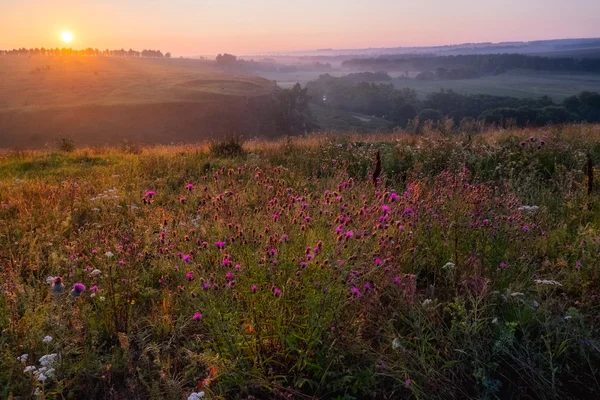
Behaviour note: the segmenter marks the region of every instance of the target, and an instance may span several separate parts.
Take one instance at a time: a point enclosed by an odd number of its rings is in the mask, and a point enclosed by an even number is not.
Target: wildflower
[[[40,373],[37,377],[37,380],[41,382],[45,382],[43,381],[47,380],[47,376],[44,373]]]
[[[372,288],[370,283],[368,282],[364,284],[364,286],[365,292],[369,291]]]
[[[273,292],[276,297],[279,297],[281,293],[280,289],[276,288],[275,289],[274,287]]]
[[[194,279],[193,272],[192,273],[191,271],[186,273],[186,278],[188,281],[192,281]]]
[[[86,289],[85,285],[81,283],[75,283],[72,288],[71,295],[73,297],[79,297]]]
[[[234,279],[235,277],[235,275],[233,273],[229,272],[225,275],[226,280],[230,281]]]
[[[345,238],[353,238],[354,236],[354,232],[350,230],[348,231],[347,231],[345,236],[347,237]]]
[[[527,144],[526,143],[525,141],[521,141],[520,144],[521,147],[523,147]]]
[[[442,268],[446,270],[450,270],[455,268],[455,264],[451,262],[449,262],[445,264]]]
[[[398,195],[395,193],[391,193],[390,196],[390,201],[393,202],[397,200],[398,199]]]
[[[411,379],[409,378],[407,378],[405,382],[405,386],[408,387],[410,387],[412,382],[411,383]]]
[[[182,256],[182,261],[186,263],[189,263],[191,260],[191,255],[187,254],[186,254]]]
[[[533,281],[537,284],[548,285],[558,286],[562,286],[562,284],[554,280],[541,280],[538,279]]]
[[[528,225],[524,225],[523,228],[522,227],[524,233],[530,232],[529,231],[530,229]]]
[[[203,391],[199,391],[201,392],[195,392],[191,393],[187,400],[199,400],[205,396],[205,392]]]
[[[64,286],[62,282],[62,278],[58,276],[53,279],[52,290],[52,292],[57,295],[63,293],[64,291]]]
[[[97,293],[98,291],[98,287],[95,285],[91,287],[90,290],[93,293]]]
[[[47,367],[53,364],[57,356],[56,352],[51,354],[45,355],[43,356],[39,359],[40,365],[44,366],[42,367]]]
[[[36,367],[34,366],[28,366],[24,369],[23,373],[29,373],[27,372],[35,371],[36,369]]]
[[[194,185],[190,183],[189,182],[186,186],[186,187],[188,191],[192,191],[194,189]]]
[[[186,202],[186,198],[182,196],[180,198],[180,202],[181,204],[185,204]]]
[[[398,338],[394,338],[392,342],[392,349],[396,350],[397,349],[400,347],[400,342]]]
[[[273,248],[271,248],[268,252],[268,253],[270,256],[274,256],[277,255],[277,250]]]
[[[257,293],[255,292],[259,289],[258,288],[256,285],[252,285],[251,288],[252,293]]]
[[[89,274],[92,276],[96,276],[100,274],[101,274],[101,271],[99,269],[95,269]]]
[[[49,336],[45,336],[42,341],[45,343],[49,343],[53,341],[53,337]]]
[[[198,321],[202,319],[203,317],[203,315],[201,313],[197,312],[195,312],[192,318],[194,321]]]
[[[287,234],[283,234],[280,239],[280,242],[287,242],[288,240],[288,236]]]
[[[241,269],[241,265],[237,264],[236,264],[234,268],[239,271]]]
[[[217,241],[216,243],[215,241],[215,246],[219,249],[224,249],[226,244],[225,242],[221,241]]]
[[[26,363],[28,360],[29,355],[27,354],[22,354],[21,356],[17,357],[17,361],[22,363]]]
[[[423,306],[427,306],[432,303],[432,300],[430,299],[425,299],[422,304]]]
[[[151,190],[147,190],[144,196],[144,197],[151,198],[153,198],[156,194],[156,192]]]
[[[342,225],[341,225],[337,227],[335,231],[336,231],[337,235],[338,234],[342,233],[344,229]]]
[[[402,284],[401,283],[401,279],[399,277],[395,277],[393,280],[394,283],[398,285]]]
[[[390,210],[390,207],[386,205],[382,205],[381,208],[384,213],[384,214],[388,214]]]
[[[579,270],[580,269],[582,268],[582,264],[581,261],[578,260],[576,263],[576,264],[575,268]]]
[[[108,250],[105,254],[106,257],[110,259],[111,258],[115,255],[111,252],[109,251]]]
[[[275,222],[279,219],[279,215],[278,214],[274,214],[273,217],[274,222]]]
[[[350,290],[352,295],[356,297],[361,297],[362,295],[359,289],[355,287],[352,287]]]

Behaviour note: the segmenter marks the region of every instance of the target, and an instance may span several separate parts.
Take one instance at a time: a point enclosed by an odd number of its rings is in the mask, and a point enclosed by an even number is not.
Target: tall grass
[[[0,166],[0,397],[179,399],[203,392],[205,398],[333,398],[337,399],[456,398],[594,398],[600,394],[599,288],[600,210],[597,187],[589,195],[585,168],[588,153],[594,165],[600,160],[599,127],[574,125],[546,130],[490,131],[480,135],[370,136],[317,135],[274,142],[246,142],[239,154],[215,152],[215,146],[145,148],[135,152],[117,148],[77,149],[70,153],[34,152],[3,155]],[[381,154],[382,175],[375,186],[371,180],[376,152]]]

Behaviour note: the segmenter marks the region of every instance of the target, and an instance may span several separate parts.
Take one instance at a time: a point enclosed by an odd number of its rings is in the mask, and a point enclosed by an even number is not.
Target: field
[[[476,135],[447,135],[431,130],[422,135],[319,135],[273,142],[215,143],[211,145],[148,147],[134,153],[120,148],[83,148],[67,152],[47,151],[5,152],[0,159],[0,398],[123,399],[454,399],[458,398],[571,399],[600,397],[600,203],[597,166],[600,161],[600,125],[572,125],[540,129],[489,131]],[[380,173],[374,176],[376,154],[381,154]]]
[[[477,79],[428,81],[400,79],[396,79],[392,82],[398,89],[407,87],[416,90],[418,95],[423,99],[429,93],[438,91],[442,89],[451,89],[459,93],[474,94],[486,94],[498,96],[508,96],[520,98],[548,96],[557,102],[561,102],[566,97],[578,94],[583,91],[600,91],[600,75],[588,74],[582,74],[554,73],[534,71],[518,71],[517,70],[494,76],[485,76]]]
[[[258,133],[257,129],[267,135],[272,130],[268,125],[268,117],[261,115],[260,106],[275,89],[275,84],[262,78],[230,75],[218,71],[209,63],[190,60],[127,59],[100,57],[32,57],[9,56],[0,58],[0,147],[39,148],[61,137],[70,137],[81,144],[96,144],[117,143],[122,140],[147,143],[164,143],[201,140],[220,135],[224,131],[250,135]]]

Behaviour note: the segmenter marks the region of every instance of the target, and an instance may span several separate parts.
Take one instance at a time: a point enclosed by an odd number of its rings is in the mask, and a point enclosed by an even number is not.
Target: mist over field
[[[471,399],[600,399],[600,62],[599,1],[507,0],[502,2],[353,0],[252,1],[131,0],[81,1],[3,0],[0,10],[0,399],[254,400]]]

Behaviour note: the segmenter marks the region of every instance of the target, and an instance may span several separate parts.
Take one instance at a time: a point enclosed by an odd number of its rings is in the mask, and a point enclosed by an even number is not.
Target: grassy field
[[[459,93],[476,94],[486,94],[500,96],[508,96],[521,98],[530,97],[540,97],[546,95],[558,102],[562,101],[566,97],[578,94],[583,91],[600,91],[600,75],[582,74],[553,73],[533,71],[510,71],[506,73],[494,76],[485,76],[477,79],[457,80],[431,81],[396,79],[393,82],[396,87],[401,88],[407,87],[415,90],[422,99],[429,93],[438,91],[442,89],[451,89]]]
[[[0,147],[40,147],[62,136],[71,137],[82,144],[116,143],[125,138],[146,143],[164,143],[206,139],[212,134],[218,135],[225,130],[251,134],[260,126],[258,109],[262,98],[267,97],[275,90],[275,83],[262,78],[228,75],[218,71],[211,64],[194,60],[166,59],[130,59],[95,57],[27,57],[11,56],[0,59],[0,132]],[[262,125],[263,133],[269,127]]]
[[[250,399],[452,399],[521,398],[560,399],[597,398],[600,394],[600,190],[588,178],[600,179],[597,169],[584,168],[589,159],[596,167],[600,161],[600,126],[576,125],[541,129],[489,131],[478,135],[445,135],[431,130],[422,135],[322,135],[268,142],[227,143],[178,147],[149,147],[136,154],[116,148],[84,148],[69,152],[4,152],[0,160],[0,397],[9,398]],[[381,155],[381,172],[374,183],[372,173],[377,152]]]

